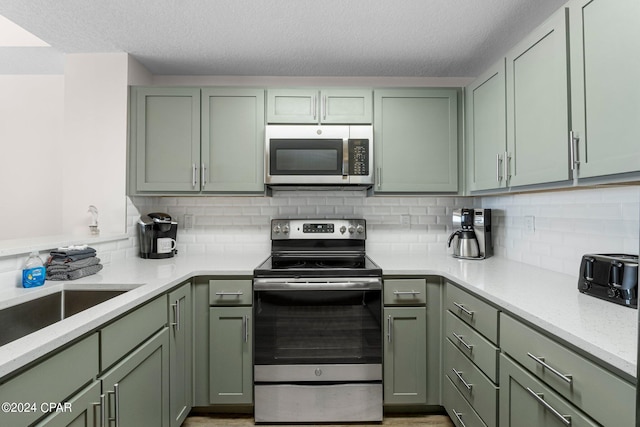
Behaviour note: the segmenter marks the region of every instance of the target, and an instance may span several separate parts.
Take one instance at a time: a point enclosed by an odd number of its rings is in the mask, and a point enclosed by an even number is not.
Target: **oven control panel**
[[[299,220],[289,219],[278,220],[274,219],[271,223],[271,240],[319,239],[357,239],[364,240],[366,236],[366,221],[362,219],[303,219]]]

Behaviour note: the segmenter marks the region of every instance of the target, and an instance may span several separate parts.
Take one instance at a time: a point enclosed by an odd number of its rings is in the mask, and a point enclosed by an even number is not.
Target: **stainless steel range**
[[[366,225],[363,219],[329,220],[272,220],[272,256],[254,270],[254,389],[256,422],[348,422],[381,421],[383,416],[382,359],[382,270],[366,256],[365,250]]]

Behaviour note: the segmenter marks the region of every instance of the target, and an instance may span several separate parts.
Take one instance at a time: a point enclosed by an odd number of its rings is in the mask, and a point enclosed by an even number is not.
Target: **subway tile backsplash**
[[[382,196],[366,197],[362,192],[350,191],[315,192],[310,191],[278,192],[273,197],[251,196],[225,197],[131,197],[127,206],[127,240],[97,244],[98,255],[105,265],[139,255],[136,225],[139,215],[155,211],[167,212],[179,222],[178,241],[179,257],[194,254],[220,254],[224,252],[270,251],[269,227],[271,218],[310,218],[363,217],[368,223],[368,248],[377,252],[394,251],[418,253],[447,253],[446,241],[452,230],[451,217],[453,209],[463,207],[481,207],[493,209],[494,255],[576,276],[581,256],[586,253],[639,253],[640,185],[475,197],[441,196]],[[0,287],[17,286],[26,254],[0,258]],[[188,230],[183,229],[184,214],[193,215],[194,227]]]

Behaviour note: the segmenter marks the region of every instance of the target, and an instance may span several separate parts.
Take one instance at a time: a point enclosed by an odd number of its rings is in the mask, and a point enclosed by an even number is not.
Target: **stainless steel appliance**
[[[158,212],[154,212],[140,217],[138,221],[138,233],[140,249],[140,257],[145,258],[157,259],[173,257],[177,253],[176,246],[177,230],[178,224],[169,214]]]
[[[448,247],[453,247],[453,256],[457,258],[468,259],[484,259],[493,255],[493,249],[491,225],[491,209],[475,209],[463,208],[453,210],[453,224],[455,231],[449,236],[448,243]]]
[[[382,359],[382,271],[365,253],[366,225],[362,219],[319,220],[273,220],[271,224],[272,253],[270,257],[254,271],[254,412],[255,422],[348,422],[381,421],[383,416]]]
[[[578,286],[579,292],[629,307],[637,308],[638,278],[638,255],[618,254],[587,254],[582,257]]]
[[[329,125],[325,126],[309,125],[267,125],[266,130],[265,169],[265,185],[331,185],[370,186],[374,184],[373,168],[373,127],[369,125]]]

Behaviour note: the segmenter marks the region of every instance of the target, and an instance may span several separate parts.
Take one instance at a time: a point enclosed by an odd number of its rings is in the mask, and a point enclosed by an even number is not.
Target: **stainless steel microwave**
[[[373,127],[369,125],[267,125],[266,130],[265,169],[265,182],[268,186],[281,184],[292,185],[374,185],[373,162]]]

